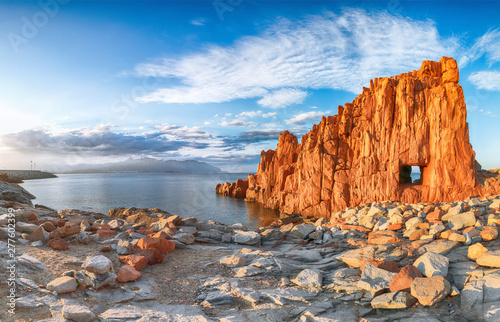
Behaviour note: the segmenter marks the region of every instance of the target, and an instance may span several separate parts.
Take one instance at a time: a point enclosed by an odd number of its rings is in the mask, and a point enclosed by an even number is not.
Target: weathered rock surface
[[[479,257],[476,261],[478,265],[489,267],[500,268],[500,250],[495,250],[497,251],[487,251],[483,253]]]
[[[438,275],[428,278],[417,278],[412,282],[411,289],[411,295],[418,299],[419,303],[426,306],[431,306],[445,298],[449,294],[451,290],[451,286],[448,280],[446,280],[442,275]]]
[[[476,176],[475,163],[475,154],[469,142],[466,106],[462,88],[458,83],[459,71],[455,60],[444,56],[439,62],[424,61],[420,69],[397,76],[374,79],[353,102],[338,107],[338,115],[325,117],[308,133],[302,136],[300,145],[295,136],[287,131],[281,133],[276,150],[263,151],[256,175],[250,174],[247,179],[231,184],[217,185],[216,192],[226,195],[235,195],[229,188],[249,183],[245,196],[247,200],[259,202],[272,209],[278,209],[286,213],[299,213],[303,215],[328,218],[332,212],[362,203],[383,200],[396,200],[409,203],[426,202],[440,202],[464,199],[470,195],[500,191],[500,184],[482,186]],[[406,183],[409,177],[406,166],[419,166],[422,174],[419,184]],[[467,225],[470,221],[463,221],[456,225]]]
[[[293,281],[293,282],[299,286],[306,288],[319,288],[322,286],[323,276],[322,272],[316,269],[306,269],[302,271],[301,271]]]
[[[82,267],[83,268],[89,272],[97,274],[105,274],[111,270],[112,266],[112,262],[106,257],[102,255],[97,255],[99,256],[93,256],[87,257],[87,258],[83,264]]]
[[[51,291],[58,292],[56,293],[61,294],[75,291],[77,287],[77,282],[75,278],[65,276],[56,279],[47,284],[47,289]]]
[[[413,264],[421,273],[427,277],[430,277],[438,275],[445,277],[448,273],[449,259],[444,256],[430,252],[428,252],[417,259]]]
[[[399,291],[410,292],[411,290],[411,285],[414,279],[418,277],[423,277],[422,273],[415,266],[411,265],[406,265],[408,266],[403,267],[399,273],[395,276],[391,282],[390,287],[391,292],[395,292]]]
[[[417,299],[407,292],[398,291],[394,292],[387,293],[374,297],[371,303],[372,307],[378,309],[404,309],[410,307],[417,302]]]

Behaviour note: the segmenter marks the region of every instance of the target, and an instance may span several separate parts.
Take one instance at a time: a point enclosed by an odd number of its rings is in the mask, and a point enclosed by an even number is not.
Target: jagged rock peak
[[[257,174],[237,183],[218,185],[215,190],[221,194],[235,196],[262,203],[268,207],[290,213],[319,217],[329,217],[331,212],[368,202],[391,200],[409,203],[450,201],[463,199],[473,195],[499,191],[500,187],[482,187],[477,177],[475,167],[475,154],[469,141],[466,106],[461,85],[459,85],[459,71],[454,58],[444,57],[438,62],[425,60],[419,70],[391,77],[375,78],[353,102],[338,107],[338,114],[325,117],[306,134],[302,136],[300,145],[295,136],[287,131],[281,133],[276,150],[262,151]],[[420,167],[421,179],[411,184],[410,166]]]

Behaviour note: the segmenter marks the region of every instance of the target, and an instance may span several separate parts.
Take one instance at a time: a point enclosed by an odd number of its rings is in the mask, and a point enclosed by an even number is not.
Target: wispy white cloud
[[[240,38],[233,45],[225,46],[213,45],[201,52],[191,54],[178,59],[166,58],[154,63],[141,64],[136,67],[137,75],[176,78],[182,85],[160,89],[137,99],[141,102],[190,103],[217,103],[240,99],[256,98],[263,106],[276,107],[303,101],[307,89],[330,88],[358,93],[373,77],[396,74],[417,68],[424,59],[439,59],[444,55],[452,56],[457,52],[458,42],[455,38],[442,38],[431,20],[420,21],[384,12],[368,13],[362,10],[347,10],[339,15],[328,13],[312,16],[296,21],[281,19],[259,35]],[[281,100],[274,101],[270,98],[281,97],[277,94],[282,94]]]
[[[300,90],[287,88],[283,88],[272,92],[263,96],[264,97],[256,102],[264,107],[273,108],[283,108],[288,106],[292,104],[298,104],[302,103],[305,98],[306,98],[308,93],[304,91]]]
[[[201,18],[199,19],[194,19],[190,21],[191,24],[197,26],[204,26],[206,24],[206,20],[205,18]]]
[[[467,107],[468,110],[475,113],[478,113],[485,116],[492,117],[497,117],[497,116],[494,112],[487,110],[483,109],[485,108],[480,108],[474,105],[470,104],[468,104]]]
[[[286,124],[303,124],[310,120],[320,118],[323,116],[327,115],[331,112],[329,111],[324,111],[326,112],[318,111],[310,111],[312,112],[307,112],[296,115],[292,118],[285,121]]]
[[[473,73],[467,78],[476,88],[492,91],[500,91],[500,71],[481,71],[479,72]]]
[[[481,57],[481,56],[486,55],[487,60],[490,65],[497,62],[500,62],[500,29],[494,29],[489,31],[475,41],[473,46],[462,55],[459,60],[459,65],[463,67],[469,63],[475,61]]]

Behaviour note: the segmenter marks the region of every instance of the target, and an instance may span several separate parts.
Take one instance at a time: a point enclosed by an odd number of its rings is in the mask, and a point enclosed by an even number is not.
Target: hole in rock
[[[422,171],[424,167],[423,166],[407,165],[402,165],[400,169],[399,182],[401,184],[421,184],[422,177],[421,176]]]

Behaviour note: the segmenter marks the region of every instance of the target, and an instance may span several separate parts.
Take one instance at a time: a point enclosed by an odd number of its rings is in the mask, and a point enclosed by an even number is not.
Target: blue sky
[[[336,114],[337,106],[353,100],[374,77],[391,76],[419,68],[424,59],[438,60],[443,56],[453,56],[458,62],[467,105],[471,141],[478,161],[486,168],[500,168],[500,126],[500,22],[497,16],[500,6],[497,1],[364,1],[229,1],[89,1],[44,0],[40,1],[0,1],[0,114],[3,122],[0,128],[0,168],[28,168],[33,160],[39,169],[62,170],[80,163],[100,163],[144,156],[168,159],[194,159],[207,162],[228,171],[255,172],[261,150],[275,149],[279,133],[287,129],[300,137],[324,116]]]

